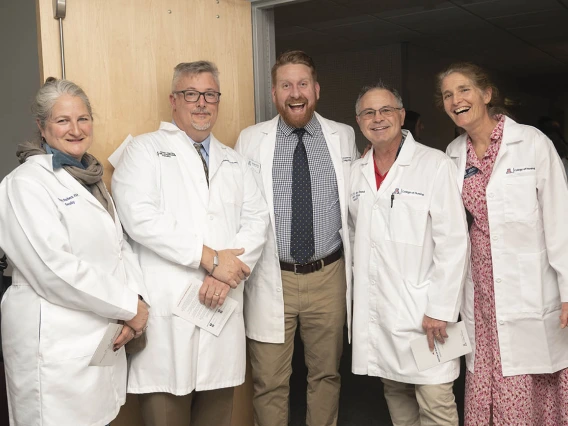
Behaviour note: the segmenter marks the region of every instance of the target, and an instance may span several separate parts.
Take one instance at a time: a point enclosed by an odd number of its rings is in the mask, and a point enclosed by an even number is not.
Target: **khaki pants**
[[[384,392],[393,424],[393,426],[458,426],[458,416],[457,409],[453,392],[453,382],[435,385],[418,385],[402,383],[382,378],[384,386]]]
[[[252,368],[254,394],[253,399],[255,426],[288,426],[289,381],[292,370],[291,363],[294,347],[294,334],[299,323],[301,338],[305,348],[305,362],[308,369],[307,404],[306,425],[311,426],[335,426],[337,421],[340,386],[339,364],[343,347],[343,329],[346,313],[346,294],[345,265],[343,258],[319,271],[304,275],[297,275],[292,272],[282,271],[282,280],[285,316],[285,342],[281,344],[264,343],[252,340],[247,341]]]
[[[232,413],[234,387],[206,391],[194,392],[187,395],[179,396],[167,393],[159,393],[139,394],[138,397],[143,420],[145,426],[230,426]]]

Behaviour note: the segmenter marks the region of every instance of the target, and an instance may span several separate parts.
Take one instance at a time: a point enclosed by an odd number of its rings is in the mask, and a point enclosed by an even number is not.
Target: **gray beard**
[[[197,130],[200,131],[208,130],[211,126],[211,122],[201,125],[192,122],[192,127]]]

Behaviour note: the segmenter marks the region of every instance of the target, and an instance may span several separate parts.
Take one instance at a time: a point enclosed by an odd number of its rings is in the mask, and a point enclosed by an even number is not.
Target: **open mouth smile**
[[[454,114],[459,115],[463,113],[468,112],[470,109],[470,107],[461,107],[454,110]]]

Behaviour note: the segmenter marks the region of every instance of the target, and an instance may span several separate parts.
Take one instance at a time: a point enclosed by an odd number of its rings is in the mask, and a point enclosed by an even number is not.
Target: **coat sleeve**
[[[432,236],[434,241],[433,270],[430,276],[431,283],[428,292],[428,301],[425,314],[429,317],[444,321],[456,321],[458,316],[467,263],[467,252],[468,248],[467,225],[463,205],[456,182],[456,167],[449,158],[442,161],[438,170],[433,187],[433,195],[430,208],[430,216],[432,227]]]
[[[123,320],[131,320],[137,312],[138,295],[120,280],[75,255],[68,237],[68,233],[51,196],[42,186],[30,179],[18,177],[5,179],[0,190],[0,198],[2,202],[0,209],[0,244],[28,283],[40,296],[52,303],[72,309],[94,312],[102,317]]]
[[[119,216],[126,231],[131,239],[153,251],[163,258],[180,265],[196,269],[200,264],[203,247],[203,237],[180,224],[174,215],[161,209],[161,192],[156,161],[140,140],[135,140],[127,146],[112,177],[112,190]]]
[[[244,183],[243,188],[243,201],[241,209],[240,224],[239,229],[231,247],[241,248],[245,248],[245,253],[238,257],[252,269],[253,269],[260,257],[267,238],[269,219],[268,207],[254,178],[250,169],[246,164],[245,160],[241,159],[241,165],[243,172]]]
[[[568,187],[566,174],[563,164],[552,143],[544,134],[538,133],[535,145],[537,180],[537,193],[539,206],[542,212],[544,232],[548,259],[551,267],[556,271],[561,299],[562,302],[568,302],[568,228],[566,224],[566,218],[568,214]]]

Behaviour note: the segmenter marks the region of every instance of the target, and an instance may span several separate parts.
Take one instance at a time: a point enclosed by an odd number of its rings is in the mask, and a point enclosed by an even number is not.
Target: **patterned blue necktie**
[[[292,194],[292,211],[291,230],[290,253],[294,260],[300,264],[305,264],[313,256],[315,251],[313,221],[313,209],[311,183],[309,166],[305,146],[302,139],[306,131],[303,127],[293,131],[298,137],[298,142],[293,155]]]

